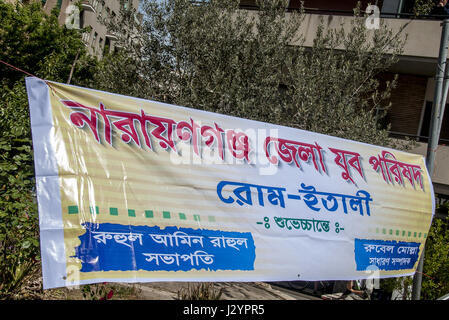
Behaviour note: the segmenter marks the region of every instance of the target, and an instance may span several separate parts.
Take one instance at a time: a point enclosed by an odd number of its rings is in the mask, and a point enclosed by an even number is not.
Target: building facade
[[[414,0],[385,0],[381,1],[361,1],[361,8],[363,12],[369,3],[376,3],[380,12],[380,18],[392,31],[398,31],[404,24],[408,23],[403,32],[407,37],[403,52],[399,57],[399,62],[393,66],[379,77],[384,80],[390,79],[398,73],[398,86],[394,89],[390,98],[392,105],[388,112],[386,121],[391,124],[390,137],[402,139],[407,138],[417,141],[418,146],[410,152],[426,156],[432,106],[434,98],[435,78],[442,29],[441,21],[444,17],[432,13],[426,16],[418,18],[414,17],[413,12]],[[311,46],[320,18],[324,18],[327,28],[338,27],[342,23],[349,25],[353,15],[353,8],[357,5],[357,0],[341,0],[337,1],[315,0],[304,0],[305,20],[301,29],[305,37],[305,46]],[[447,105],[443,121],[432,179],[438,202],[449,201],[449,111]],[[241,9],[257,10],[256,1],[252,0],[241,0]],[[300,8],[300,0],[290,0],[288,10],[296,10]]]

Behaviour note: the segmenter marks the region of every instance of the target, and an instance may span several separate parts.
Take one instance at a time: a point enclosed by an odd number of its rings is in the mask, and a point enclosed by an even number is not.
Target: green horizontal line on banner
[[[428,237],[427,236],[427,233],[418,232],[414,231],[407,230],[391,229],[384,228],[380,229],[381,228],[376,228],[376,233],[380,233],[384,234],[400,236],[405,237],[424,238]]]
[[[162,213],[162,219],[174,219],[178,218],[180,220],[188,220],[187,215],[184,213],[180,212],[176,215],[169,211],[164,210]],[[70,215],[79,214],[80,210],[77,205],[67,206],[67,213]],[[144,217],[150,219],[155,218],[154,210],[144,210]],[[92,207],[92,205],[89,209],[91,214],[102,215],[98,206]],[[118,216],[119,212],[118,208],[110,207],[109,210],[109,215],[114,216]],[[127,217],[137,217],[136,210],[132,209],[127,209]],[[194,221],[201,221],[206,218],[197,214],[193,214],[192,217]],[[212,222],[216,221],[214,216],[210,215],[206,217],[207,221]]]

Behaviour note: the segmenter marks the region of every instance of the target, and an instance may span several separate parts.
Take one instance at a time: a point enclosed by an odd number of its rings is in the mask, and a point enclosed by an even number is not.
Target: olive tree
[[[136,8],[123,9],[123,21],[114,21],[109,27],[119,37],[120,51],[105,58],[91,85],[105,90],[251,119],[294,127],[375,144],[392,146],[392,141],[388,136],[388,128],[381,120],[389,106],[388,96],[398,79],[383,83],[377,76],[395,63],[405,41],[402,31],[394,32],[381,23],[379,30],[366,29],[365,18],[356,7],[352,21],[330,28],[322,20],[311,40],[306,38],[303,11],[286,11],[288,1],[282,0],[258,1],[258,10],[241,10],[237,0],[216,0],[204,1],[170,0],[160,1],[144,0],[141,4],[141,20],[137,22],[133,13]]]

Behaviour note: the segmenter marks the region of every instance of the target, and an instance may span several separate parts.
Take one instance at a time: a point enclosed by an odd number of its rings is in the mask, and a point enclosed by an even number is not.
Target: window
[[[95,45],[98,34],[99,33],[95,32],[92,40],[92,44],[90,45],[94,46]]]

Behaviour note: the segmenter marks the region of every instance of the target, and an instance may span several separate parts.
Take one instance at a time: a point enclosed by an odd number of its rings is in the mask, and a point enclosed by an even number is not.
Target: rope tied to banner
[[[21,69],[2,60],[0,60],[0,64],[1,63],[14,70],[20,72],[24,74],[38,79],[45,82],[49,88],[50,88],[53,93],[54,90],[48,81],[41,78],[31,73]]]

